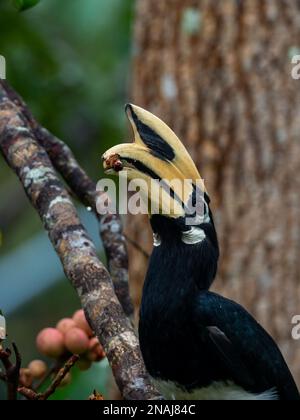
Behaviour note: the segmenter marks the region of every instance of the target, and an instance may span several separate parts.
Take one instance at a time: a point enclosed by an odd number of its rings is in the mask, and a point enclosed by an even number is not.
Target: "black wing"
[[[300,396],[295,383],[287,365],[277,345],[269,335],[246,310],[236,303],[211,292],[200,292],[196,305],[195,322],[207,327],[206,344],[230,374],[230,379],[250,392],[262,392],[276,388],[280,399],[291,400],[299,400]]]

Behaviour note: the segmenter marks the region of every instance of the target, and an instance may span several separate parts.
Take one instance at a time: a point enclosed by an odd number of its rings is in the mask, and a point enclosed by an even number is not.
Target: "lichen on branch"
[[[129,320],[125,315],[121,305],[116,295],[110,274],[98,258],[95,247],[81,223],[72,200],[54,168],[45,149],[41,145],[34,129],[17,99],[12,99],[11,90],[7,88],[7,83],[0,81],[0,148],[4,157],[9,165],[17,174],[28,197],[38,213],[53,245],[60,259],[66,275],[69,279],[80,297],[83,308],[91,326],[105,350],[117,384],[123,397],[127,399],[155,399],[160,397],[152,385],[142,359],[137,338]]]

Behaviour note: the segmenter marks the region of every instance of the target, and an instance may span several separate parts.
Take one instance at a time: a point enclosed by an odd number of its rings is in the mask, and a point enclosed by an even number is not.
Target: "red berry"
[[[89,345],[89,340],[87,335],[82,329],[75,327],[67,331],[65,335],[65,344],[67,348],[71,353],[76,354],[81,354],[85,353],[88,349]]]
[[[27,368],[21,368],[20,370],[19,383],[26,387],[31,387],[31,386],[33,382],[33,377],[29,369]]]
[[[98,337],[94,337],[90,340],[89,349],[89,350],[87,354],[87,358],[92,361],[95,362],[102,360],[105,356],[105,354],[103,348],[99,342],[100,341],[96,338]]]
[[[87,359],[91,362],[96,362],[97,360],[97,355],[95,351],[93,351],[89,350],[86,355]]]
[[[93,350],[100,344],[99,341],[97,337],[92,337],[89,342],[89,350]]]
[[[70,329],[76,327],[76,325],[75,321],[71,318],[63,318],[57,323],[56,328],[63,334],[64,334]]]
[[[47,371],[47,367],[46,363],[40,360],[34,360],[29,363],[28,368],[31,374],[34,378],[39,379],[43,377],[46,373]]]
[[[121,172],[119,171],[123,170],[123,162],[122,164],[121,160],[116,160],[113,165],[113,170],[114,168],[115,172]]]
[[[77,327],[82,329],[82,330],[86,332],[86,333],[89,337],[93,336],[93,332],[87,321],[83,310],[82,309],[77,311],[76,311],[73,316],[73,319]]]
[[[62,333],[55,328],[45,328],[39,333],[36,339],[37,349],[43,354],[48,357],[57,358],[61,356],[65,352],[64,339]]]

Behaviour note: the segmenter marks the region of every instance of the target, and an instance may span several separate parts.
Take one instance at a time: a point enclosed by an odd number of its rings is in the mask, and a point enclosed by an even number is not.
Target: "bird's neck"
[[[160,245],[154,248],[151,256],[143,290],[141,310],[140,316],[144,326],[151,330],[159,325],[163,328],[168,324],[168,328],[174,327],[174,333],[177,328],[184,329],[186,320],[190,319],[190,312],[192,309],[194,301],[200,290],[208,290],[213,280],[216,271],[217,263],[216,259],[207,257],[206,243],[202,243],[197,245],[186,245],[180,239],[177,241],[169,241],[164,236]]]
[[[158,295],[174,297],[177,293],[179,300],[185,295],[193,294],[196,289],[208,290],[216,274],[219,251],[215,232],[213,224],[200,227],[201,232],[198,234],[199,242],[188,241],[188,231],[181,229],[178,225],[174,225],[173,221],[162,217],[158,219],[152,219],[151,223],[153,230],[157,236],[158,240],[154,247],[150,261],[145,283],[144,293],[152,293],[152,295]],[[197,239],[197,232],[192,239]],[[160,296],[156,296],[157,299],[160,300]]]

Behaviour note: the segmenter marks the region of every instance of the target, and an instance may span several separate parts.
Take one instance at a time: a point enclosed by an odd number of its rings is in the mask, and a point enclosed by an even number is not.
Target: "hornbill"
[[[197,168],[183,145],[173,131],[162,121],[151,113],[135,105],[126,104],[126,112],[133,130],[134,142],[114,146],[102,156],[104,169],[108,173],[126,172],[130,180],[141,179],[145,181],[140,192],[149,209],[149,216],[154,238],[154,245],[143,289],[139,326],[139,340],[145,364],[156,385],[166,399],[205,400],[299,400],[300,396],[290,371],[278,347],[270,336],[242,306],[209,290],[216,274],[219,252],[217,236],[209,204],[210,200]],[[187,186],[181,196],[172,188],[172,179],[187,180]],[[197,213],[190,223],[186,223],[193,211],[192,203],[196,203],[196,196],[202,199],[202,211]],[[160,192],[160,198],[156,204],[157,212],[151,213],[152,196],[147,194],[151,188]]]

